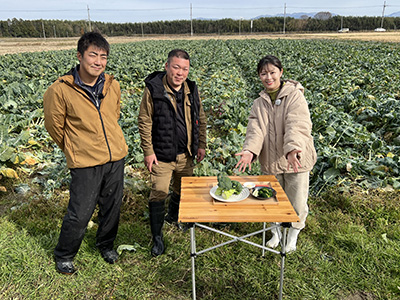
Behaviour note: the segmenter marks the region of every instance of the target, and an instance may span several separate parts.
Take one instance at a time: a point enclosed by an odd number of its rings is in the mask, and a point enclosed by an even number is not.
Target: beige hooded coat
[[[274,175],[285,173],[294,173],[293,168],[287,169],[288,162],[286,158],[288,153],[294,150],[302,150],[299,154],[299,159],[301,166],[299,172],[310,171],[316,162],[317,156],[311,133],[312,125],[308,105],[304,96],[304,88],[300,83],[292,80],[287,80],[283,86],[277,97],[274,105],[265,90],[260,93],[260,97],[255,100],[250,113],[245,142],[243,146],[243,150],[248,150],[255,154],[255,158],[258,158],[261,165],[262,173]]]

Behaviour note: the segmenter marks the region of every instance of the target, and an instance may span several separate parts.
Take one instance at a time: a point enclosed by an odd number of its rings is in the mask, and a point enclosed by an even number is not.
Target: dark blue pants
[[[124,159],[119,161],[107,163],[103,165],[92,167],[71,169],[70,198],[67,212],[63,220],[58,243],[54,251],[55,258],[58,260],[71,260],[77,253],[84,237],[85,231],[97,204],[99,205],[98,221],[99,225],[96,236],[96,245],[100,250],[113,248],[113,244],[117,234],[123,193],[124,163]]]

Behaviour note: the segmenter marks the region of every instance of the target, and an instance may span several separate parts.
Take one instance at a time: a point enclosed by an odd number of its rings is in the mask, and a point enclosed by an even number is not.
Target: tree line
[[[0,37],[29,37],[33,38],[77,37],[90,30],[97,30],[107,36],[134,36],[149,35],[172,34],[216,34],[220,35],[231,34],[253,34],[271,32],[271,33],[290,32],[316,32],[337,31],[343,27],[348,28],[352,31],[369,31],[382,26],[382,17],[349,17],[333,16],[329,13],[320,13],[313,17],[305,17],[298,19],[290,17],[273,17],[261,18],[253,20],[235,20],[230,18],[215,20],[194,20],[160,21],[141,23],[118,23],[90,22],[86,20],[75,21],[59,20],[34,20],[10,19],[6,21],[0,21]],[[388,30],[396,30],[400,28],[400,17],[384,17],[383,27]]]

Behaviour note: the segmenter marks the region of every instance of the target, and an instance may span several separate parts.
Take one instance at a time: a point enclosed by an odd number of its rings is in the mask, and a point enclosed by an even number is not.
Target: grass
[[[97,217],[93,217],[94,226],[88,228],[85,238],[74,262],[79,272],[71,277],[56,273],[52,254],[57,241],[62,220],[68,201],[68,192],[59,191],[58,195],[48,200],[42,197],[40,189],[32,184],[30,192],[24,195],[14,193],[8,184],[8,192],[0,194],[0,299],[191,299],[192,292],[189,231],[182,231],[171,225],[164,226],[164,233],[167,249],[165,255],[155,258],[150,255],[151,239],[147,209],[148,182],[144,181],[140,184],[127,186],[121,212],[121,220],[116,245],[130,244],[135,246],[136,251],[124,251],[117,264],[111,265],[104,262],[95,246],[96,223]],[[400,299],[400,228],[399,191],[391,192],[356,190],[352,192],[339,193],[333,188],[320,196],[310,198],[310,212],[306,227],[299,236],[298,249],[295,253],[288,255],[285,264],[284,299],[343,299],[347,300],[366,299]],[[243,243],[236,243],[202,254],[196,258],[197,299],[278,299],[280,256],[269,252],[263,259],[259,249]],[[228,238],[198,228],[196,232],[196,242],[198,251]],[[238,235],[259,229],[262,224],[252,223],[233,223],[229,224],[215,224],[219,229]],[[261,237],[257,236],[250,239],[260,243]]]

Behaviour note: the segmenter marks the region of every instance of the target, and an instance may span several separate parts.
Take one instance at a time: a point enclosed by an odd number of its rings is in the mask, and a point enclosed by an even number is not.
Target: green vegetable
[[[235,189],[235,194],[240,194],[241,190],[242,192],[243,187],[241,183],[237,181],[233,180],[232,181],[232,188]]]
[[[227,190],[222,192],[222,196],[224,199],[228,199],[229,198],[234,194],[236,190],[234,189],[229,189],[231,190]]]
[[[215,192],[216,195],[221,196],[225,199],[227,199],[233,195],[234,194],[240,194],[243,188],[240,182],[233,180],[230,179],[227,175],[227,174],[220,172],[217,177],[218,181],[218,187]]]
[[[232,182],[230,178],[224,173],[219,173],[217,176],[218,182],[218,186],[224,190],[228,190],[232,189]]]
[[[273,193],[271,189],[267,188],[262,188],[258,190],[258,195],[256,196],[264,198],[269,198],[273,196]]]
[[[223,191],[222,188],[218,187],[215,192],[216,195],[221,196]]]

